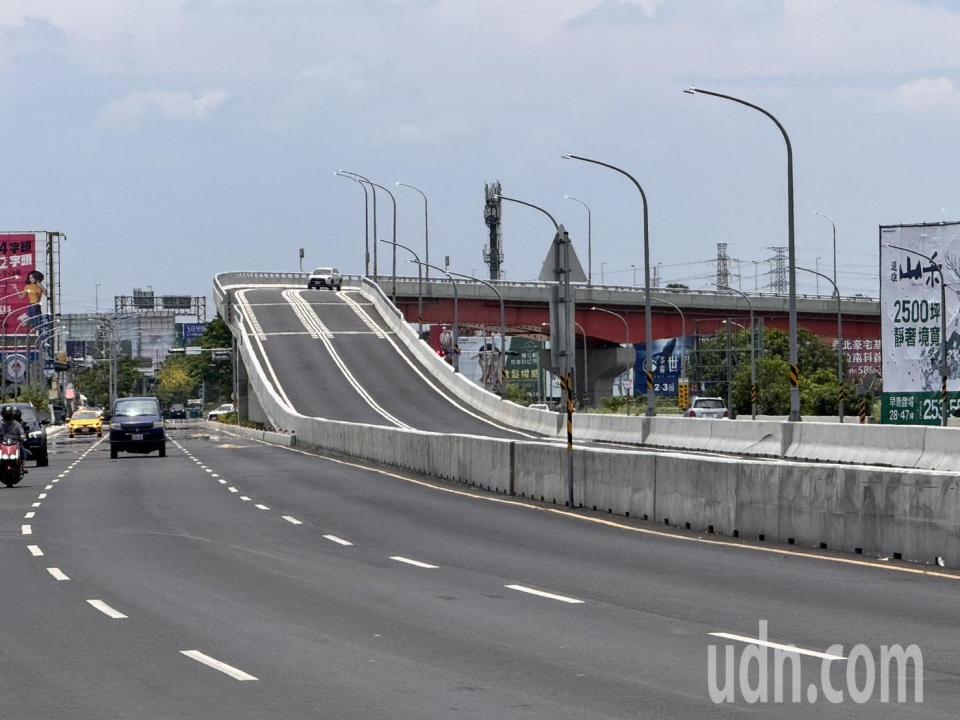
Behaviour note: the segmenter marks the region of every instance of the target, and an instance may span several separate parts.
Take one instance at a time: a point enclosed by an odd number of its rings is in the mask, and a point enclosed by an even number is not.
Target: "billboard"
[[[883,423],[906,424],[940,424],[941,352],[942,341],[946,339],[948,368],[948,388],[951,410],[960,404],[960,381],[957,377],[959,362],[958,312],[960,307],[960,223],[938,223],[906,226],[880,226],[880,243],[881,338],[883,390],[881,415]],[[941,303],[941,282],[945,282],[946,308]],[[941,321],[946,322],[946,334],[942,336]]]
[[[0,311],[2,315],[3,333],[7,335],[24,331],[25,324],[19,325],[27,317],[26,312],[29,303],[25,294],[20,294],[24,287],[27,275],[36,269],[37,248],[36,235],[32,233],[0,233]]]
[[[652,342],[654,379],[654,388],[656,396],[677,398],[681,366],[681,354],[688,357],[693,345],[693,337],[687,335],[686,339],[676,337],[656,339]],[[647,385],[644,364],[646,356],[645,343],[635,344],[636,353],[634,395],[641,396],[646,395]],[[682,344],[685,339],[686,347]]]
[[[182,327],[183,339],[186,343],[202,337],[206,333],[207,323],[183,323]]]

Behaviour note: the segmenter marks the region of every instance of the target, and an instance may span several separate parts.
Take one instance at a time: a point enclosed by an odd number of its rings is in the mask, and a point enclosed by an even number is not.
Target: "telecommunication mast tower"
[[[485,202],[484,217],[489,233],[489,240],[483,251],[483,260],[489,267],[490,280],[500,280],[503,257],[501,221],[501,183],[497,181],[492,183],[485,183]]]

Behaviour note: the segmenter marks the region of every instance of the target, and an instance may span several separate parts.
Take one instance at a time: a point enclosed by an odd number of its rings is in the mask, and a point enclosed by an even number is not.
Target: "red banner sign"
[[[5,334],[26,333],[27,322],[23,322],[26,317],[29,300],[24,288],[27,283],[27,276],[36,269],[37,242],[35,234],[31,233],[14,234],[0,233],[0,320]]]

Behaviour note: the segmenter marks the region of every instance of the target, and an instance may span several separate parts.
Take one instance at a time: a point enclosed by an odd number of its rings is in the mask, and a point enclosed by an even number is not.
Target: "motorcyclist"
[[[11,405],[4,405],[0,411],[0,438],[4,439],[11,438],[16,440],[21,443],[20,462],[22,472],[26,475],[27,471],[24,465],[24,456],[22,443],[26,436],[23,427],[16,417],[16,409]]]

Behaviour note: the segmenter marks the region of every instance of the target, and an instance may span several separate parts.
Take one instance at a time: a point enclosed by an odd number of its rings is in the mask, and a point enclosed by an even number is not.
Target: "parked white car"
[[[235,406],[230,403],[223,404],[208,413],[207,419],[215,421],[218,420],[221,415],[228,414],[236,412]]]
[[[340,291],[342,284],[342,278],[339,272],[336,268],[328,267],[317,267],[311,274],[308,280],[308,289],[312,289],[327,288],[333,290]]]
[[[684,415],[686,417],[720,419],[729,418],[729,412],[722,399],[714,397],[703,397],[695,396],[692,400],[690,407]]]

